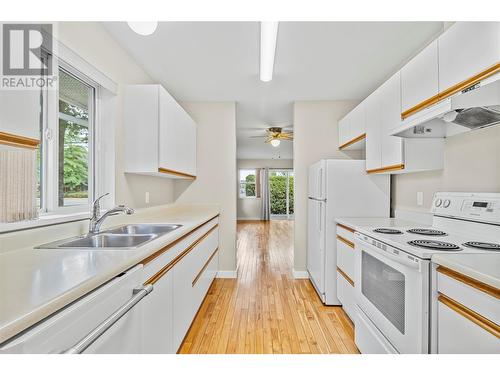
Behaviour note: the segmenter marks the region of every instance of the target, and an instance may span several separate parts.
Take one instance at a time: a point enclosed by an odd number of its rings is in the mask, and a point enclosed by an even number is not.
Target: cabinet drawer
[[[347,240],[353,243],[354,243],[354,229],[351,228],[342,224],[337,224],[337,235],[338,235]]]
[[[463,276],[448,269],[441,266],[437,270],[437,288],[438,292],[463,305],[495,323],[500,325],[500,300],[489,294],[475,288],[474,286],[468,285],[452,277],[463,277]],[[470,282],[466,279],[463,279],[467,282]]]
[[[163,268],[176,258],[180,253],[191,245],[211,229],[214,225],[218,224],[218,216],[183,237],[177,240],[173,243],[158,251],[156,257],[153,256],[143,262],[144,266],[144,280],[148,279],[159,272]]]
[[[338,298],[341,302],[344,310],[349,317],[354,321],[355,313],[355,305],[354,288],[340,272],[337,272],[337,290]]]
[[[500,339],[490,332],[445,304],[440,300],[438,307],[438,353],[450,354],[453,353],[459,354],[463,353],[478,354],[485,354],[500,353]]]
[[[337,264],[340,269],[352,280],[354,280],[354,276],[355,252],[354,248],[348,245],[344,242],[341,239],[337,238]]]

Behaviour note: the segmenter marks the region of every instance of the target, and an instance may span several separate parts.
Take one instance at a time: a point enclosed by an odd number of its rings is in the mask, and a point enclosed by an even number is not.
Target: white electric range
[[[448,252],[459,253],[486,253],[500,251],[500,193],[435,193],[432,205],[433,221],[431,226],[412,225],[404,226],[390,225],[382,227],[370,226],[357,227],[355,235],[356,248],[361,250],[356,252],[355,290],[357,307],[355,320],[356,328],[356,344],[362,353],[429,353],[430,311],[430,259],[433,254]]]

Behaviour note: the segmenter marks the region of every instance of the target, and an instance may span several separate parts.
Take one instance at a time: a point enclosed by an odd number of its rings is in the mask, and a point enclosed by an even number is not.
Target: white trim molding
[[[237,278],[237,270],[219,270],[217,273],[216,278],[227,279],[233,279]]]
[[[300,271],[293,269],[293,275],[294,279],[309,279],[309,275],[307,271],[308,270],[302,270]]]

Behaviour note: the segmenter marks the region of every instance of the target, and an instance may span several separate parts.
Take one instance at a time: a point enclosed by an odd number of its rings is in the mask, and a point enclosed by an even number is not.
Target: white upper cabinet
[[[347,115],[338,122],[339,132],[339,147],[343,147],[341,146],[345,144],[350,140],[350,125],[349,127],[350,121],[350,117],[351,113],[348,113]]]
[[[438,56],[438,41],[435,40],[404,66],[401,70],[401,91],[402,113],[416,106],[426,100],[437,95],[439,91]]]
[[[130,173],[152,175],[176,178],[194,178],[196,174],[196,124],[182,108],[161,85],[131,85],[125,87],[124,106],[125,142],[125,172]]]
[[[365,115],[365,102],[361,102],[358,106],[356,106],[350,114],[351,115],[350,128],[351,139],[355,139],[361,137],[366,132]]]
[[[439,91],[441,92],[446,90],[453,86],[469,79],[492,67],[500,62],[500,22],[458,22],[453,25],[438,39],[439,47]]]
[[[382,168],[381,151],[381,112],[380,89],[378,89],[365,99],[366,136],[366,170],[372,170]]]
[[[366,130],[364,102],[362,102],[346,115],[343,119],[339,121],[339,148],[342,150],[359,150],[365,148],[364,138]]]
[[[403,138],[391,136],[389,132],[401,124],[401,74],[399,72],[394,75],[380,87],[380,100],[381,120],[380,124],[381,136],[381,163],[383,167],[394,166],[404,164],[403,153]]]
[[[0,132],[39,140],[40,138],[40,115],[41,111],[40,94],[40,90],[0,90]]]

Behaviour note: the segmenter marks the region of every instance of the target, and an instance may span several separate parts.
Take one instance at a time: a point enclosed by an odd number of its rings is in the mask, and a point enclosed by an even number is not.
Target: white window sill
[[[0,223],[0,234],[3,233],[41,227],[69,222],[84,220],[89,219],[90,216],[88,211],[84,212],[65,214],[52,214],[40,215],[39,219],[22,221],[10,223]]]

